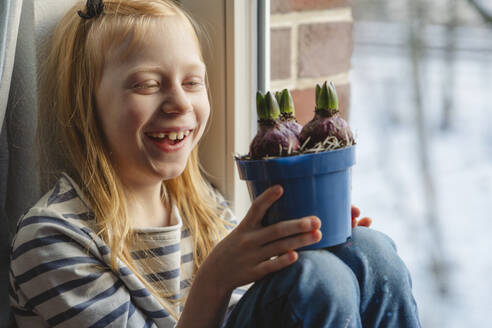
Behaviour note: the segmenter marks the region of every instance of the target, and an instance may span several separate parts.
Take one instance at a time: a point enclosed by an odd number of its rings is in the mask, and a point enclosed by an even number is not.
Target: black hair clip
[[[103,1],[101,0],[87,0],[86,5],[86,13],[84,13],[80,10],[77,12],[80,17],[86,19],[90,19],[98,16],[103,12],[104,6]]]

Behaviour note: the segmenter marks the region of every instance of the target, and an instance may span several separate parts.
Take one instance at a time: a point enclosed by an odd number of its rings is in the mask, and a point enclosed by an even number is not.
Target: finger
[[[298,234],[298,235],[281,239],[268,244],[264,246],[258,251],[258,255],[263,259],[270,258],[275,255],[282,254],[290,250],[313,244],[320,241],[322,234],[320,230],[315,230],[307,233]]]
[[[279,185],[275,185],[267,189],[254,200],[243,221],[245,225],[246,224],[250,226],[255,226],[259,225],[267,210],[274,202],[280,198],[283,192],[283,188]]]
[[[320,219],[314,216],[309,216],[303,218],[283,221],[276,223],[261,229],[255,232],[253,239],[254,244],[259,245],[264,245],[273,241],[289,236],[301,233],[308,232],[319,229],[321,227],[321,223]]]
[[[353,205],[352,204],[351,210],[351,214],[352,218],[356,218],[360,216],[360,209],[357,207]]]
[[[360,226],[370,227],[370,226],[372,223],[372,219],[368,217],[365,217],[359,220],[357,225]]]
[[[255,269],[257,270],[260,276],[264,276],[270,273],[280,270],[297,261],[298,257],[297,252],[293,250],[289,250],[289,251],[274,259],[268,259],[258,264]]]

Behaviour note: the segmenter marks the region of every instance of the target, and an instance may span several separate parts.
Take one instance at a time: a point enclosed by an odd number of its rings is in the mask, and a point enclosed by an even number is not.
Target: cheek
[[[147,118],[144,111],[140,110],[136,107],[135,107],[130,104],[126,104],[126,106],[120,108],[121,111],[119,115],[118,115],[120,123],[120,128],[123,133],[128,132],[132,133],[140,129],[145,122],[146,122]]]
[[[210,108],[209,108],[203,113],[203,117],[201,118],[203,126],[206,126],[210,117]]]
[[[193,146],[197,146],[196,145],[202,138],[207,126],[208,118],[209,120],[210,111],[202,111],[198,113],[196,113],[196,117],[199,124],[200,124],[200,128],[197,134],[193,143]]]
[[[144,118],[141,111],[136,110],[127,104],[118,101],[114,101],[99,109],[99,116],[101,120],[104,135],[112,152],[119,153],[122,151],[127,151],[128,147],[132,148],[130,145],[135,143],[135,138],[144,122]]]
[[[139,108],[138,104],[135,104],[130,101],[122,101],[120,102],[116,102],[112,104],[108,111],[108,115],[106,117],[107,124],[112,127],[114,133],[120,135],[133,136],[141,128],[148,118],[147,117],[145,111]]]
[[[207,125],[208,121],[210,117],[210,107],[208,101],[205,101],[200,108],[201,109],[196,112],[197,119],[200,125],[199,138],[201,138],[202,137]]]

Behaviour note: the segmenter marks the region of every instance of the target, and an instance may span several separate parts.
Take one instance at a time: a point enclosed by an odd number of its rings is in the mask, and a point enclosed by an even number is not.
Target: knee
[[[383,313],[396,313],[407,321],[406,326],[418,326],[418,318],[417,307],[412,294],[412,284],[410,274],[402,259],[397,255],[395,243],[386,235],[373,229],[359,228],[353,231],[352,245],[344,248],[351,250],[344,256],[348,257],[347,262],[351,262],[352,269],[357,275],[361,289],[361,307],[363,320],[370,321],[387,320],[382,317]]]
[[[347,265],[331,253],[324,250],[308,250],[299,252],[299,257],[296,262],[280,271],[272,277],[271,284],[281,287],[287,293],[290,300],[302,300],[302,302],[316,301],[325,300],[343,307],[351,308],[358,305],[360,295],[360,291],[357,280],[354,274]]]
[[[349,264],[357,275],[361,274],[365,274],[372,279],[386,286],[393,286],[399,289],[407,287],[411,287],[411,281],[409,273],[402,259],[398,256],[396,246],[392,239],[386,235],[373,229],[360,227],[353,230],[351,242],[345,248],[349,255],[346,262],[356,262]]]
[[[284,269],[273,273],[255,283],[240,302],[231,317],[231,326],[235,327],[237,322],[246,322],[250,321],[248,327],[271,327],[275,326],[290,327],[298,326],[309,327],[339,327],[346,326],[347,322],[353,322],[355,326],[360,326],[360,290],[354,274],[341,260],[326,250],[300,251],[298,260]]]
[[[371,228],[361,227],[357,227],[352,230],[352,237],[350,242],[360,248],[369,249],[385,253],[390,252],[395,254],[397,250],[396,245],[390,237],[383,233],[379,231],[375,230]]]

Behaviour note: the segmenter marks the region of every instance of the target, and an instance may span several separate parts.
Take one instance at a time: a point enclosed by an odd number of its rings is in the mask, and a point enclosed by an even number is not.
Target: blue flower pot
[[[300,218],[305,216],[314,215],[320,218],[322,222],[321,230],[322,238],[318,243],[300,248],[299,250],[318,249],[336,245],[343,243],[351,236],[351,199],[350,195],[351,183],[351,168],[355,163],[355,146],[324,152],[263,160],[243,160],[236,158],[240,178],[246,181],[250,196],[253,200],[272,185],[278,184],[282,186],[284,190],[283,196],[271,206],[265,215],[262,222],[263,226],[270,225],[285,220]]]

